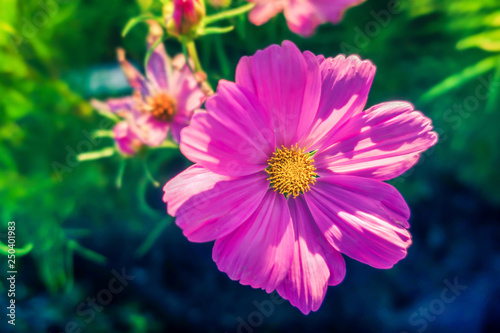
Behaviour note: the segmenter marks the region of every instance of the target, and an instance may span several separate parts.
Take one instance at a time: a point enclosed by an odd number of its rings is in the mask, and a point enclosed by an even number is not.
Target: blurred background
[[[346,257],[347,275],[342,284],[330,288],[320,310],[307,316],[280,299],[230,280],[211,260],[211,244],[189,243],[165,212],[161,189],[146,178],[143,163],[147,164],[153,177],[162,185],[190,163],[175,149],[157,150],[124,163],[119,155],[96,161],[77,162],[75,158],[78,152],[103,149],[114,145],[110,138],[91,138],[92,131],[101,128],[103,118],[88,105],[91,97],[125,96],[130,90],[116,62],[116,47],[125,47],[129,58],[140,68],[145,54],[146,25],[138,25],[122,40],[121,31],[129,19],[144,12],[161,13],[159,0],[0,0],[0,259],[0,283],[1,333],[13,329],[7,322],[7,221],[16,221],[17,270],[16,291],[16,332],[317,332],[500,332],[500,5],[498,0],[370,0],[349,10],[341,24],[321,26],[314,37],[307,40],[289,32],[282,14],[261,27],[253,26],[243,17],[232,20],[237,29],[229,34],[202,38],[197,42],[201,60],[214,86],[220,78],[232,80],[238,58],[288,38],[302,49],[327,56],[355,53],[374,62],[378,68],[367,105],[399,99],[410,101],[432,119],[440,140],[435,148],[423,154],[418,165],[391,183],[401,191],[412,209],[411,230],[414,240],[407,257],[390,270],[377,270]],[[180,46],[170,39],[166,44],[170,55],[180,52]]]

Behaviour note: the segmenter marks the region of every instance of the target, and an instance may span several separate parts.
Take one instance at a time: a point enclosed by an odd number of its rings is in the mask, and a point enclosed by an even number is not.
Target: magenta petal
[[[125,121],[121,121],[114,126],[113,130],[114,138],[116,142],[118,149],[123,153],[127,155],[131,155],[135,154],[141,145],[140,141],[135,134],[130,128],[129,124]]]
[[[194,165],[189,168],[165,184],[163,200],[167,203],[167,209],[169,214],[176,217],[176,224],[182,229],[184,234],[192,242],[203,242],[210,241],[223,236],[231,232],[249,218],[261,202],[268,189],[268,183],[265,179],[265,175],[253,175],[235,179],[227,176],[222,176],[211,172],[202,166]]]
[[[398,176],[416,163],[419,154],[435,144],[437,140],[437,134],[432,131],[431,120],[413,108],[411,104],[404,102],[390,102],[376,105],[352,119],[340,130],[331,136],[328,140],[331,146],[323,151],[320,150],[315,158],[317,169],[326,168],[336,173],[347,174],[383,180],[391,179]]]
[[[152,147],[158,146],[162,144],[165,140],[167,136],[170,124],[156,119],[150,114],[142,114],[134,120],[131,124],[131,128],[136,134],[139,139],[145,144]]]
[[[269,190],[260,205],[252,216],[243,223],[240,227],[230,234],[216,240],[213,251],[213,258],[220,270],[227,273],[232,280],[240,280],[241,284],[264,289],[268,292],[274,291],[288,272],[293,254],[294,232],[289,210],[284,196],[273,191]]]
[[[269,21],[270,19],[283,10],[283,4],[278,1],[270,0],[272,1],[266,0],[249,0],[249,2],[253,2],[257,4],[256,5],[249,14],[249,20],[254,24],[259,26]]]
[[[168,78],[171,74],[170,61],[163,45],[164,44],[159,44],[151,54],[146,67],[146,74],[148,79],[155,84],[158,90],[164,90],[169,89],[168,82]]]
[[[321,90],[321,79],[319,71],[319,66],[314,56],[309,51],[303,54],[292,42],[286,41],[281,46],[273,45],[262,51],[257,51],[253,57],[243,57],[238,64],[236,72],[236,83],[250,90],[262,103],[266,111],[272,115],[273,127],[276,134],[276,146],[284,145],[288,147],[297,142],[306,132],[315,118]]]
[[[171,91],[172,95],[176,97],[177,101],[177,107],[178,113],[176,118],[183,117],[190,119],[194,110],[200,108],[206,97],[199,87],[197,82],[193,75],[186,65],[180,70],[176,70],[170,79]]]
[[[191,119],[187,117],[182,117],[180,121],[177,121],[175,118],[174,121],[170,124],[171,134],[173,139],[176,143],[180,143],[180,136],[181,130],[185,128],[188,124],[188,121]]]
[[[263,109],[259,101],[249,92],[233,83],[221,80],[216,94],[207,100],[206,105],[207,112],[197,112],[193,117],[190,125],[182,131],[180,148],[184,155],[191,160],[202,165],[216,173],[233,176],[249,174],[264,170],[267,166],[267,161],[275,147],[274,142],[274,134],[271,129],[269,116]]]
[[[133,97],[125,97],[121,98],[112,98],[108,99],[104,102],[93,99],[91,101],[92,106],[99,111],[117,113],[121,113],[125,114],[129,113],[133,113],[135,107],[135,101]]]
[[[295,240],[293,250],[293,257],[289,272],[277,289],[278,293],[284,298],[289,300],[291,304],[297,307],[305,314],[318,310],[325,296],[328,284],[330,280],[337,285],[345,276],[345,264],[344,260],[339,252],[332,249],[327,245],[328,257],[325,253],[323,245],[326,241],[318,230],[306,204],[302,196],[299,197],[288,202],[295,232]]]
[[[150,89],[146,80],[140,72],[131,64],[126,60],[125,55],[125,51],[119,48],[117,52],[119,62],[126,77],[129,83],[133,89],[140,92],[144,96],[148,96],[150,93]]]
[[[411,244],[411,235],[406,229],[409,210],[404,200],[392,186],[375,180],[351,176],[328,176],[319,178],[317,182],[305,198],[310,210],[319,228],[333,248],[349,256],[354,259],[377,268],[390,268],[407,255],[407,249]]]
[[[337,23],[342,19],[345,10],[364,1],[365,0],[308,0],[304,1],[288,0],[288,4],[285,8],[284,13],[289,27],[292,32],[305,36],[309,36],[314,33],[318,25],[328,22]]]
[[[163,42],[160,42],[155,48],[151,54],[146,67],[146,73],[148,80],[154,84],[157,90],[162,90],[171,89],[168,83],[168,79],[172,74],[172,70],[169,56],[167,54]],[[156,42],[163,37],[163,28],[154,20],[147,21],[149,28],[149,33],[147,39],[147,46],[150,50]]]
[[[370,88],[375,74],[376,68],[370,61],[363,61],[357,56],[350,56],[346,58],[343,54],[336,57],[324,59],[318,56],[317,60],[320,65],[322,82],[321,91],[321,96],[318,113],[304,145],[309,147],[313,150],[319,148],[319,144],[334,133],[347,121],[353,116],[362,112],[365,106]]]

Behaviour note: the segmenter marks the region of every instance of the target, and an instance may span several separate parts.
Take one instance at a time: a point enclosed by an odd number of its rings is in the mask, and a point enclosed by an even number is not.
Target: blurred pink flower
[[[249,17],[251,22],[257,25],[261,25],[267,22],[270,18],[283,11],[289,27],[292,32],[305,36],[309,36],[313,34],[318,26],[327,22],[334,23],[338,23],[342,18],[345,11],[349,8],[363,2],[365,0],[246,0],[256,4],[256,7],[250,12]]]
[[[345,276],[345,263],[341,253],[376,268],[388,269],[406,256],[411,240],[408,221],[410,212],[406,202],[394,187],[382,181],[399,176],[417,162],[420,153],[437,143],[437,134],[431,131],[431,121],[409,103],[400,101],[381,103],[363,112],[375,72],[375,65],[356,56],[328,58],[317,56],[308,51],[302,53],[292,42],[284,42],[282,46],[274,45],[249,57],[243,57],[238,64],[235,83],[221,80],[217,92],[205,102],[207,111],[196,111],[190,125],[181,132],[181,152],[195,164],[168,182],[163,189],[169,215],[176,216],[176,222],[188,239],[194,242],[214,241],[213,258],[219,269],[241,283],[270,292],[275,290],[305,314],[318,310],[326,294],[327,286],[339,284]]]
[[[196,80],[186,64],[183,55],[178,55],[172,61],[168,56],[162,43],[160,43],[151,55],[146,67],[147,79],[133,66],[125,59],[125,53],[122,49],[118,49],[118,59],[127,78],[134,91],[133,95],[122,98],[109,99],[105,102],[93,100],[92,104],[96,109],[114,113],[125,119],[116,125],[114,132],[118,147],[124,154],[134,154],[144,144],[152,147],[161,145],[165,140],[169,131],[176,142],[180,142],[180,132],[189,122],[194,110],[200,107],[206,97],[199,88]],[[149,48],[153,44],[157,37],[150,35],[148,39]]]

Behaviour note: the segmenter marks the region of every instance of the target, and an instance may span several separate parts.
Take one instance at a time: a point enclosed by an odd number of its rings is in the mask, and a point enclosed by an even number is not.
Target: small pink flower
[[[169,131],[176,142],[180,142],[180,132],[189,122],[195,109],[199,108],[206,97],[199,88],[197,82],[185,62],[183,55],[178,55],[172,61],[168,56],[161,42],[150,56],[146,69],[147,79],[133,66],[125,59],[124,50],[118,49],[118,59],[127,78],[134,91],[133,95],[122,98],[110,99],[103,103],[95,100],[91,101],[96,109],[115,113],[124,119],[113,128],[119,150],[126,154],[134,154],[144,144],[152,147],[161,145],[165,140]],[[156,37],[148,37],[149,48],[153,43]],[[152,26],[152,32],[156,26]]]
[[[249,17],[251,22],[257,25],[261,25],[267,22],[270,18],[283,11],[289,27],[292,32],[305,36],[309,36],[313,34],[318,26],[327,22],[338,23],[342,18],[345,11],[349,8],[363,2],[365,0],[247,0],[256,4],[256,7],[250,12]]]
[[[176,222],[188,239],[194,242],[214,241],[213,258],[219,269],[241,283],[270,292],[275,290],[305,314],[318,310],[326,294],[327,286],[339,284],[345,276],[345,263],[341,253],[376,268],[388,269],[405,257],[411,242],[408,221],[410,214],[407,204],[395,188],[383,181],[399,176],[416,163],[421,153],[436,143],[437,135],[432,130],[431,121],[407,102],[385,102],[363,111],[375,72],[374,65],[355,56],[328,58],[317,56],[308,51],[301,53],[292,42],[284,42],[282,46],[274,45],[240,60],[236,72],[236,82],[220,81],[217,92],[205,102],[207,111],[196,112],[190,125],[182,131],[181,152],[195,164],[167,183],[163,189],[169,215],[176,216]]]

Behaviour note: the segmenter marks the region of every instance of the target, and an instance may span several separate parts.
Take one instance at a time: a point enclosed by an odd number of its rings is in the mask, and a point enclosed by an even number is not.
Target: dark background
[[[371,0],[349,10],[341,24],[322,26],[313,38],[305,39],[290,33],[281,14],[262,27],[251,26],[244,17],[232,20],[237,29],[229,34],[198,40],[201,61],[215,87],[218,78],[233,79],[238,58],[285,39],[293,40],[301,49],[328,56],[351,52],[373,61],[378,69],[367,106],[396,99],[408,100],[432,119],[441,141],[434,148],[424,153],[418,165],[392,182],[410,203],[413,241],[407,257],[390,270],[378,270],[347,258],[347,276],[339,286],[330,287],[320,311],[305,316],[288,303],[230,280],[211,260],[211,244],[189,243],[165,212],[161,187],[157,188],[145,176],[143,161],[161,185],[190,164],[177,150],[155,150],[127,161],[120,190],[116,184],[123,158],[119,157],[77,163],[74,155],[89,146],[96,151],[113,145],[112,139],[90,140],[87,134],[100,127],[102,117],[92,110],[88,99],[125,95],[130,92],[115,59],[115,49],[123,45],[132,61],[140,67],[144,58],[146,26],[139,25],[123,40],[119,34],[128,20],[144,11],[159,13],[160,5],[155,1],[92,0],[28,1],[0,0],[0,206],[2,244],[6,244],[7,221],[16,220],[17,263],[16,300],[16,332],[31,332],[246,332],[500,332],[500,108],[500,7],[497,0],[429,0],[397,1]],[[11,329],[7,322],[6,248],[1,246],[0,281],[1,332]],[[109,282],[122,270],[133,277],[120,293],[109,293]],[[181,51],[179,45],[173,40],[166,41],[171,56]],[[87,303],[97,297],[110,303],[93,308]],[[458,283],[455,293],[445,288]]]

